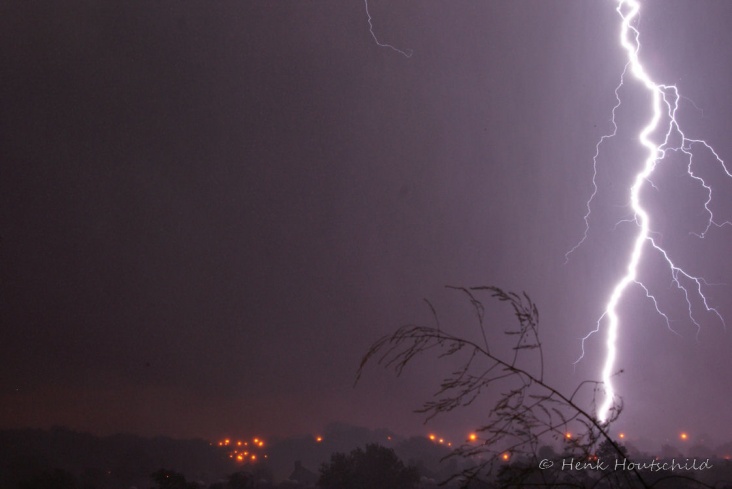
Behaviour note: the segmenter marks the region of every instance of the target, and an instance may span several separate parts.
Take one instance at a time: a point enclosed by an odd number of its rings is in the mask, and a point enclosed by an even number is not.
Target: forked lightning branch
[[[594,159],[593,190],[587,204],[584,237],[568,252],[567,257],[584,242],[588,234],[592,203],[597,193],[597,160],[602,143],[614,136],[617,132],[616,111],[621,105],[620,90],[630,74],[650,95],[650,119],[638,134],[638,143],[645,149],[646,159],[638,162],[638,170],[629,189],[628,204],[633,214],[632,220],[637,228],[630,253],[626,260],[625,273],[615,284],[595,328],[582,339],[582,353],[578,363],[585,355],[584,343],[593,334],[603,330],[605,334],[605,356],[602,369],[604,396],[597,412],[598,419],[603,422],[608,421],[616,396],[613,384],[621,325],[629,323],[627,317],[621,324],[619,307],[633,284],[642,290],[670,328],[668,316],[660,309],[653,292],[639,279],[639,267],[646,255],[657,254],[666,265],[672,284],[683,293],[691,322],[700,329],[700,323],[693,311],[692,303],[700,303],[706,313],[714,314],[724,324],[723,316],[709,303],[704,291],[709,285],[703,278],[687,272],[677,264],[671,254],[661,247],[652,232],[652,215],[641,199],[641,194],[657,167],[669,153],[681,153],[687,160],[687,174],[707,193],[703,211],[707,218],[705,229],[696,235],[702,239],[711,228],[729,225],[728,221],[718,222],[711,209],[713,190],[711,184],[694,172],[693,157],[697,152],[707,152],[712,155],[728,177],[732,177],[724,162],[707,142],[687,136],[679,123],[677,115],[680,97],[677,86],[657,83],[646,70],[640,57],[641,45],[638,25],[641,4],[634,0],[618,0],[616,9],[620,19],[619,43],[628,60],[620,84],[615,90],[617,104],[612,110],[613,132],[601,138],[597,145]]]
[[[706,217],[704,231],[695,235],[702,240],[712,228],[732,225],[729,221],[719,221],[712,212],[713,186],[694,171],[694,156],[703,152],[713,157],[728,178],[732,175],[724,162],[711,145],[705,141],[687,136],[678,120],[680,94],[677,86],[658,83],[646,70],[641,59],[641,36],[638,28],[641,5],[638,0],[615,0],[620,22],[619,45],[627,59],[620,83],[615,89],[616,103],[611,112],[612,132],[602,137],[597,143],[593,163],[592,191],[586,206],[587,211],[584,216],[585,228],[582,238],[565,255],[566,261],[586,240],[589,233],[593,201],[598,194],[597,167],[602,145],[617,134],[616,113],[623,103],[620,93],[622,87],[633,79],[645,89],[650,97],[648,110],[650,118],[637,135],[637,143],[645,149],[646,159],[637,162],[637,172],[628,191],[628,206],[632,211],[632,222],[638,227],[626,262],[624,274],[612,287],[603,312],[594,327],[581,341],[582,352],[576,363],[585,357],[585,342],[594,334],[603,331],[605,335],[605,346],[602,376],[604,396],[597,412],[598,419],[603,422],[607,421],[613,408],[616,397],[613,380],[616,370],[616,362],[621,326],[630,323],[627,317],[622,324],[619,309],[631,285],[642,290],[659,315],[664,318],[670,330],[670,319],[659,306],[653,291],[645,285],[639,275],[640,265],[649,254],[656,254],[666,266],[672,284],[683,293],[690,321],[700,330],[701,326],[692,304],[700,304],[706,314],[714,314],[723,325],[725,320],[706,297],[705,291],[709,285],[703,278],[688,272],[679,265],[668,251],[660,245],[653,232],[653,216],[640,197],[645,185],[651,185],[651,176],[669,153],[682,154],[686,159],[687,176],[705,191],[706,199],[701,210]],[[412,50],[402,50],[380,41],[376,36],[368,8],[368,0],[364,0],[370,33],[377,45],[394,51],[406,57],[412,56]]]

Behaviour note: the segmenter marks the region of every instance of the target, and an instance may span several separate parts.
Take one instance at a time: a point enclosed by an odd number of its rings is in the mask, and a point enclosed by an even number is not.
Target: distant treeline
[[[200,439],[179,440],[167,437],[146,438],[127,434],[100,436],[74,431],[63,427],[56,427],[49,430],[31,429],[0,430],[0,488],[22,488],[27,481],[38,480],[39,474],[53,474],[58,470],[74,475],[75,487],[101,489],[125,487],[147,488],[152,486],[151,475],[162,469],[176,472],[203,488],[225,479],[236,471],[258,472],[251,464],[240,464],[228,457],[229,452],[212,441]],[[284,481],[292,475],[296,464],[315,474],[334,452],[346,453],[353,449],[371,443],[377,443],[393,449],[403,461],[418,468],[420,475],[431,480],[440,480],[458,471],[456,460],[440,461],[450,451],[423,436],[401,437],[387,430],[374,430],[334,422],[318,436],[309,435],[267,440],[267,459],[262,459],[257,465],[277,481]]]
[[[147,438],[123,434],[100,437],[63,428],[53,428],[49,430],[28,429],[8,430],[0,431],[0,488],[14,488],[48,470],[63,469],[76,477],[80,486],[102,489],[109,487],[150,487],[150,474],[163,467],[183,473],[190,480],[216,480],[235,470],[232,463],[225,459],[204,440],[180,440],[164,437]]]

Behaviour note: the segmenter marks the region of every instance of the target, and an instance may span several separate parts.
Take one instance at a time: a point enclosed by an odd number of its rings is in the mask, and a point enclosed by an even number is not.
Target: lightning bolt
[[[615,119],[616,111],[621,105],[620,89],[624,85],[626,76],[630,74],[645,88],[651,97],[651,119],[638,135],[639,142],[647,151],[647,155],[634,179],[630,189],[629,204],[637,230],[624,274],[614,286],[602,314],[598,320],[595,329],[582,338],[582,353],[575,364],[585,356],[584,344],[589,337],[600,331],[603,321],[607,322],[607,333],[605,345],[605,359],[602,370],[604,397],[597,411],[598,420],[605,422],[613,408],[616,395],[613,384],[620,324],[618,309],[630,285],[639,285],[653,304],[655,309],[666,321],[667,326],[671,330],[669,318],[660,308],[656,298],[638,278],[640,265],[645,253],[656,253],[668,267],[672,284],[683,293],[691,322],[697,327],[697,335],[701,327],[692,310],[692,300],[696,296],[707,313],[715,314],[724,326],[724,320],[719,312],[709,304],[703,290],[709,285],[703,278],[692,275],[677,265],[666,250],[660,246],[651,229],[651,217],[641,201],[641,192],[646,183],[653,185],[650,179],[658,164],[670,153],[683,154],[687,162],[686,168],[688,176],[700,185],[706,193],[704,208],[707,218],[704,230],[699,233],[691,233],[703,239],[712,227],[721,227],[732,224],[728,221],[718,222],[711,209],[712,187],[693,170],[694,155],[697,148],[712,155],[728,177],[732,177],[724,162],[711,146],[703,140],[688,138],[682,130],[677,118],[680,96],[677,86],[660,84],[654,81],[644,67],[639,57],[640,47],[640,32],[636,26],[640,10],[640,3],[636,0],[617,0],[616,10],[621,19],[620,44],[627,56],[627,63],[615,92],[617,102],[612,111],[612,132],[601,137],[596,146],[593,161],[592,193],[586,205],[584,234],[577,244],[565,255],[565,261],[569,261],[569,256],[584,243],[588,236],[592,202],[598,193],[597,176],[597,165],[601,145],[617,133]],[[653,135],[659,133],[663,136],[654,139]]]
[[[372,21],[372,17],[369,11],[368,0],[364,0],[364,4],[366,13],[368,18],[369,31],[376,44],[381,47],[389,48],[398,53],[399,53],[407,58],[411,57],[413,53],[412,49],[401,50],[390,44],[380,42],[375,33]]]
[[[629,205],[633,215],[632,219],[621,221],[634,223],[638,228],[623,276],[615,284],[596,326],[581,341],[582,352],[575,364],[585,357],[585,343],[591,336],[600,331],[603,321],[607,321],[606,352],[602,372],[604,398],[597,411],[598,420],[605,422],[613,408],[616,397],[613,382],[620,322],[618,309],[630,285],[638,285],[652,303],[656,312],[664,319],[669,330],[678,335],[671,326],[671,321],[647,286],[638,277],[640,264],[645,253],[656,253],[667,266],[672,284],[683,294],[688,310],[688,317],[696,327],[698,336],[701,326],[693,312],[692,300],[697,296],[706,313],[714,314],[726,328],[724,319],[717,309],[710,305],[704,291],[710,284],[700,277],[689,273],[676,264],[668,252],[660,246],[651,227],[651,217],[641,201],[641,192],[646,184],[656,188],[651,179],[656,167],[670,153],[681,153],[686,159],[687,175],[701,186],[707,195],[703,206],[707,219],[703,230],[693,235],[703,239],[713,227],[732,226],[730,221],[717,221],[711,209],[712,187],[693,170],[696,147],[713,156],[727,177],[732,177],[725,163],[710,144],[703,140],[690,138],[683,132],[677,118],[680,96],[677,86],[656,83],[648,74],[639,57],[640,47],[640,32],[636,26],[639,16],[641,3],[637,0],[614,0],[617,4],[616,11],[621,18],[619,43],[627,56],[627,62],[614,92],[616,101],[611,113],[612,131],[602,136],[596,144],[593,159],[592,193],[586,203],[583,237],[564,255],[566,264],[571,255],[588,239],[592,205],[598,193],[597,170],[602,145],[617,134],[616,114],[622,103],[620,92],[629,73],[646,89],[651,98],[651,119],[638,133],[638,140],[647,151],[647,155],[635,177],[629,193]],[[370,34],[378,46],[388,48],[408,58],[412,57],[412,49],[402,50],[390,44],[382,43],[375,34],[368,0],[364,0]],[[653,134],[663,134],[659,138]]]

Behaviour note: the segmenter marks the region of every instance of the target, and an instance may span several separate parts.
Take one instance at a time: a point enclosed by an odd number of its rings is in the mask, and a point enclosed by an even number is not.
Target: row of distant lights
[[[680,432],[682,433],[679,433],[679,439],[683,441],[687,441],[689,438],[689,437],[688,433],[684,432]],[[618,434],[619,439],[625,439],[626,437],[626,435],[622,432]]]
[[[452,442],[444,440],[446,439],[434,434],[429,434],[428,437],[429,440],[437,444],[443,445],[448,447],[452,447]],[[477,442],[479,438],[476,432],[472,432],[468,434],[466,441],[472,443]],[[510,452],[503,452],[500,457],[504,461],[508,461],[510,458]]]
[[[438,444],[442,444],[452,448],[452,442],[448,441],[441,437],[438,437],[438,435],[432,433],[428,435],[428,439]],[[468,442],[474,442],[478,441],[478,436],[476,432],[472,432],[468,434],[467,439]],[[689,436],[686,432],[682,432],[679,434],[679,438],[684,441],[689,440]],[[566,440],[570,440],[573,436],[570,432],[566,432],[564,436]],[[323,436],[315,436],[314,438],[317,443],[321,443],[323,440]],[[622,440],[626,438],[626,434],[622,432],[617,435]],[[392,440],[392,436],[387,436],[387,438],[390,442]]]
[[[689,434],[685,432],[681,432],[680,434],[679,432],[679,439],[682,441],[688,441],[690,437],[689,438]],[[726,454],[722,457],[726,460],[732,460],[732,456],[728,454]],[[620,439],[625,439],[625,434],[623,433],[619,433],[619,435],[618,435]],[[658,459],[658,457],[655,458]]]
[[[225,447],[230,450],[228,454],[229,458],[241,463],[248,462],[254,463],[259,459],[258,455],[255,451],[263,448],[265,444],[264,440],[257,437],[251,439],[251,441],[233,440],[227,438],[218,442],[218,447]],[[263,454],[261,458],[268,459],[268,454]]]
[[[229,454],[229,458],[234,459],[240,462],[256,462],[258,458],[256,453],[252,453],[249,451],[263,448],[265,443],[263,439],[255,437],[251,440],[251,444],[247,441],[236,440],[235,442],[228,438],[218,442],[218,446],[223,447],[230,447],[233,449]],[[428,435],[428,439],[434,443],[452,447],[453,443],[432,433]],[[468,434],[467,441],[472,443],[478,441],[478,435],[474,431]],[[689,439],[689,435],[685,432],[679,434],[680,440],[685,441]],[[501,460],[508,461],[510,458],[510,453],[504,452],[501,456]],[[318,435],[313,438],[316,443],[323,443],[323,437]],[[572,434],[568,431],[564,436],[566,440],[572,440]],[[624,440],[627,436],[622,432],[617,435],[619,439]],[[392,437],[388,435],[387,439],[391,441]],[[268,458],[268,455],[264,454],[263,458]],[[729,460],[729,455],[724,457]]]
[[[248,462],[253,463],[260,459],[260,457],[261,456],[254,452],[265,447],[265,440],[256,436],[249,441],[235,440],[228,438],[216,442],[219,447],[229,448],[228,457],[242,463]],[[323,443],[323,436],[314,436],[315,443]],[[268,459],[268,454],[262,454],[261,458]],[[209,445],[214,445],[214,442]]]
[[[452,447],[452,442],[446,441],[445,439],[434,434],[429,434],[428,439],[438,444],[444,445],[448,447]],[[478,441],[478,435],[474,432],[468,433],[467,442],[474,442]],[[689,435],[685,432],[681,432],[679,435],[679,439],[686,442],[689,438]],[[510,452],[504,452],[501,456],[502,460],[506,461],[510,459]],[[570,440],[574,437],[570,432],[566,432],[564,436],[565,440]],[[619,439],[624,440],[627,436],[622,432],[618,434]],[[730,459],[730,456],[725,456],[725,459]]]

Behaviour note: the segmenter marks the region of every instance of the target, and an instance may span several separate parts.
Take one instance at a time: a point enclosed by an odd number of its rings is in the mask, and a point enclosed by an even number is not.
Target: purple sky
[[[398,379],[374,366],[353,390],[355,368],[372,341],[406,322],[430,322],[422,298],[430,298],[447,317],[466,318],[467,304],[443,285],[494,285],[529,293],[540,307],[548,378],[568,393],[585,378],[599,378],[601,336],[588,342],[588,356],[574,368],[582,336],[591,330],[622,267],[633,227],[614,223],[628,217],[627,188],[641,153],[634,136],[648,117],[645,93],[635,84],[624,89],[617,137],[602,147],[597,180],[600,188],[587,241],[564,266],[564,255],[582,236],[584,205],[591,192],[592,158],[598,138],[611,130],[609,118],[624,61],[613,2],[451,1],[370,2],[375,31],[381,40],[415,52],[410,60],[373,42],[361,1],[262,2],[13,2],[0,14],[0,236],[0,428],[65,424],[80,430],[213,437],[228,433],[286,434],[316,432],[333,419],[410,434],[434,430],[460,434],[480,423],[480,410],[494,401],[493,392],[474,408],[424,427],[411,411],[427,399],[451,365],[423,360]],[[719,442],[731,440],[732,336],[714,316],[695,310],[702,327],[698,338],[665,274],[652,260],[645,270],[680,336],[669,333],[640,288],[632,289],[624,306],[618,386],[626,406],[618,427],[635,439],[675,440],[680,429]],[[658,0],[643,3],[641,56],[657,81],[677,84],[684,95],[681,118],[690,136],[705,139],[732,161],[730,60],[732,3]],[[732,324],[732,227],[712,231],[704,242],[688,234],[704,227],[703,192],[683,176],[680,160],[665,165],[647,194],[665,244],[685,267],[713,283],[708,298]],[[732,181],[721,178],[711,159],[698,161],[720,197],[714,208],[724,220],[732,218]],[[447,320],[454,332],[475,333],[474,323]]]

